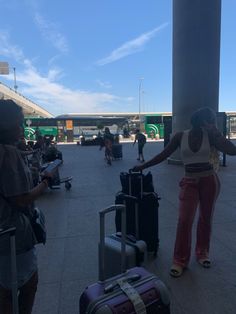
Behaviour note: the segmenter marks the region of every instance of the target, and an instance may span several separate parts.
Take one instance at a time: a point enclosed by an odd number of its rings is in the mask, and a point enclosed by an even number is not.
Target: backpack
[[[145,144],[146,142],[146,136],[144,134],[140,133],[138,137],[138,142],[141,144]]]

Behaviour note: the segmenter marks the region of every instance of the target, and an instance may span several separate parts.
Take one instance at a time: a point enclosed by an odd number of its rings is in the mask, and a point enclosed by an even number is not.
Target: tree
[[[104,125],[100,122],[98,122],[97,125],[97,129],[100,131],[104,129]]]

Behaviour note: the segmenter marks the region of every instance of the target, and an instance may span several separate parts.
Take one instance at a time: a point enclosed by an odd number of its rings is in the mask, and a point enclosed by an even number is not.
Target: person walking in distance
[[[146,137],[143,133],[142,134],[138,128],[136,131],[135,139],[133,145],[134,146],[137,140],[138,144],[138,156],[137,160],[140,160],[142,162],[146,161],[144,160],[143,149],[146,142]]]
[[[197,237],[195,251],[196,259],[201,266],[205,268],[210,268],[211,264],[209,256],[211,229],[215,202],[218,196],[220,188],[219,180],[213,166],[210,162],[211,149],[215,149],[224,153],[231,155],[236,155],[236,146],[229,140],[225,138],[215,126],[216,118],[215,114],[210,108],[204,107],[195,112],[191,118],[191,129],[176,133],[162,152],[143,164],[135,166],[134,170],[142,170],[160,163],[166,159],[179,147],[181,152],[182,160],[184,165],[185,173],[179,184],[180,188],[179,197],[179,216],[173,258],[173,264],[170,270],[170,275],[174,277],[180,277],[184,270],[188,265],[190,259],[191,249],[191,238],[192,226],[197,208],[199,205],[199,215],[197,227]]]
[[[111,133],[109,128],[107,127],[106,126],[104,133],[104,139],[105,153],[105,157],[107,161],[107,164],[111,165],[112,157],[112,146],[114,141],[114,137],[112,133]]]

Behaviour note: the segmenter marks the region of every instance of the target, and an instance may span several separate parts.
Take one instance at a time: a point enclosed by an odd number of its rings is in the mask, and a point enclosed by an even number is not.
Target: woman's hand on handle
[[[133,167],[132,170],[132,171],[136,172],[140,171],[144,169],[143,165],[137,165]]]

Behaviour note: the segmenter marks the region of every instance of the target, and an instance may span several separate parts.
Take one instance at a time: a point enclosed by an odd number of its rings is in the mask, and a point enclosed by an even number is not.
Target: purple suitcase
[[[170,314],[170,304],[169,295],[166,287],[163,282],[158,279],[156,275],[152,274],[142,267],[135,267],[124,272],[125,262],[125,242],[123,237],[122,246],[122,259],[121,266],[122,272],[120,275],[104,280],[102,276],[100,281],[87,287],[82,294],[80,298],[80,314],[161,314]],[[125,220],[125,205],[114,205],[101,211],[100,212],[100,219],[104,219],[105,214],[112,211],[121,210],[123,221]],[[104,252],[101,248],[101,256],[102,270],[104,270]],[[104,234],[100,244],[102,248],[105,246]]]

